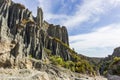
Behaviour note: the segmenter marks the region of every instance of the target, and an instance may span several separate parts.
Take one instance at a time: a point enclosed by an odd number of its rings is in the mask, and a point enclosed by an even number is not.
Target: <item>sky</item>
[[[91,57],[107,57],[107,56],[112,54],[114,49],[115,48],[120,46],[120,0],[13,0],[14,2],[18,2],[24,4],[31,12],[32,10],[33,15],[36,16],[38,6],[42,8],[44,13],[44,20],[49,21],[47,22],[55,24],[59,24],[62,26],[66,26],[68,30],[69,36],[70,47],[75,49],[78,53]]]

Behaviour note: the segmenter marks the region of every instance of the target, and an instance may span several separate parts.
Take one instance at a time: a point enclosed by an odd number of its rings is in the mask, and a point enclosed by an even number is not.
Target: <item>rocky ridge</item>
[[[57,38],[63,42],[67,45],[69,45],[68,38],[68,36],[67,29],[64,27],[61,28],[59,25],[48,24],[47,22],[43,20],[43,13],[41,8],[38,8],[38,10],[37,17],[33,17],[31,12],[27,9],[26,9],[24,5],[17,3],[15,3],[10,0],[1,0],[0,3],[0,35],[0,41],[1,43],[6,42],[4,43],[9,43],[16,46],[11,49],[10,47],[10,58],[13,57],[12,60],[14,57],[14,61],[19,61],[21,59],[30,55],[31,56],[34,58],[39,59],[44,59],[45,57],[45,53],[44,48],[50,49],[52,51],[51,53],[55,55],[59,55],[65,59],[66,60],[70,59],[70,57],[69,53],[66,48],[65,48],[60,44],[50,38]],[[19,62],[15,62],[17,63]]]

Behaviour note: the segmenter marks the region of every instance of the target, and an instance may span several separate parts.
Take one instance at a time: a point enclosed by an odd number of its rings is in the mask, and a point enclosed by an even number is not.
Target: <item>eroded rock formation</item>
[[[70,53],[69,49],[64,46],[59,41],[63,42],[65,45],[69,46],[68,35],[66,27],[60,27],[60,25],[56,25],[50,24],[47,22],[43,20],[43,13],[41,8],[38,8],[37,11],[37,17],[34,17],[32,14],[32,12],[25,8],[25,6],[21,4],[12,2],[11,0],[0,0],[0,42],[9,42],[10,44],[14,44],[14,47],[10,49],[8,54],[10,55],[9,58],[9,59],[13,59],[12,61],[14,64],[15,66],[21,60],[26,57],[28,57],[30,56],[36,59],[44,59],[46,58],[46,54],[44,50],[46,48],[50,50],[53,55],[57,55],[60,56],[66,60],[70,60]],[[58,42],[56,41],[59,40]]]
[[[116,57],[120,57],[120,47],[116,47],[118,48],[115,48],[113,53],[112,56]]]

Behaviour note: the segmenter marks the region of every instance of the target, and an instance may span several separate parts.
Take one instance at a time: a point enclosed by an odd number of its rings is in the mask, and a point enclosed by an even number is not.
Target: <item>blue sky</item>
[[[73,48],[79,53],[83,54],[87,56],[94,57],[104,57],[108,55],[113,53],[114,48],[119,47],[120,45],[120,4],[120,0],[12,0],[23,4],[32,11],[34,16],[36,16],[37,6],[42,7],[42,8],[44,12],[44,19],[50,23],[63,25],[67,27],[69,33],[69,37],[70,43],[71,48]]]

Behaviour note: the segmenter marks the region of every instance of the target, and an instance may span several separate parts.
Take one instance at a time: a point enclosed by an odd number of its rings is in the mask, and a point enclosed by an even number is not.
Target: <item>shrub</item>
[[[52,62],[52,64],[57,65],[61,65],[61,67],[64,63],[63,59],[59,56],[51,56],[50,59]]]
[[[67,61],[63,63],[65,64],[63,66],[66,68],[72,70],[70,71],[75,71],[75,63],[71,61]]]
[[[109,69],[111,69],[113,74],[118,75],[120,75],[120,65],[118,64],[120,61],[120,57],[114,57],[113,60],[109,66]]]
[[[64,66],[62,66],[66,68],[69,69],[69,63],[68,62],[64,62]]]
[[[81,59],[78,55],[74,54],[72,54],[73,59],[74,57],[74,62],[82,61],[81,60]]]
[[[85,70],[84,66],[80,66],[82,67],[75,67],[75,71],[79,73],[86,73]]]
[[[90,74],[94,74],[95,73],[93,69],[93,66],[89,64],[86,60],[82,60],[77,62],[70,61],[66,61],[66,62],[59,56],[51,56],[50,59],[50,61],[53,63],[51,64],[63,66],[65,68],[69,69],[74,72],[83,73]]]
[[[71,67],[71,69],[70,70],[74,72],[75,72],[75,67]]]
[[[94,70],[92,65],[90,65],[86,60],[82,60],[75,63],[75,71],[79,73],[81,73],[92,74],[90,73],[94,74]]]
[[[113,61],[114,59],[113,64],[117,64],[120,60],[120,57],[114,57]]]

